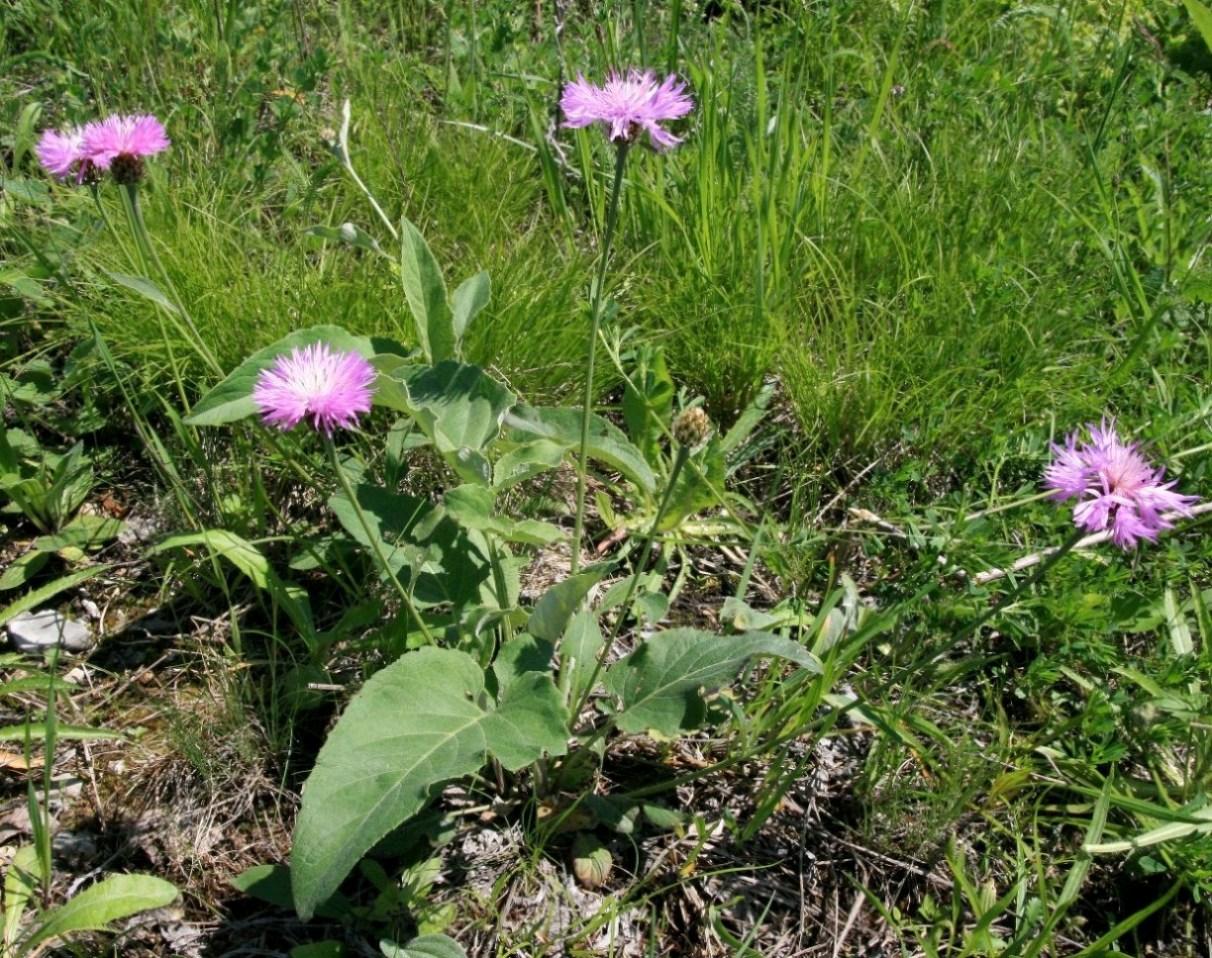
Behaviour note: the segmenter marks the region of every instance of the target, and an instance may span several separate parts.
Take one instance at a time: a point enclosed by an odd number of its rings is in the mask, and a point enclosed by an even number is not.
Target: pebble
[[[7,625],[10,644],[19,651],[26,653],[39,653],[58,646],[69,652],[85,652],[96,643],[86,622],[70,619],[54,609],[30,613],[22,613],[12,618]]]

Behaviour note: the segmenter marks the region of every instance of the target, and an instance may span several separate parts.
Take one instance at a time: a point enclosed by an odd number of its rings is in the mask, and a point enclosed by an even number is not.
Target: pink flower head
[[[109,169],[116,158],[123,157],[138,159],[155,155],[167,149],[170,141],[163,126],[153,115],[115,115],[101,121],[88,124],[83,131],[83,154],[100,169]]]
[[[281,355],[273,366],[260,372],[252,396],[266,423],[287,431],[309,416],[314,428],[330,436],[336,427],[351,428],[356,425],[358,414],[370,411],[375,371],[368,361],[357,352],[335,351],[322,342],[301,349],[294,347],[289,355]]]
[[[1110,540],[1123,549],[1131,548],[1141,539],[1156,541],[1159,532],[1174,527],[1164,513],[1191,516],[1191,507],[1199,498],[1171,491],[1176,482],[1163,483],[1164,469],[1152,467],[1139,451],[1139,443],[1124,444],[1115,432],[1115,421],[1104,419],[1100,425],[1090,424],[1087,428],[1091,439],[1079,443],[1079,431],[1070,435],[1063,446],[1053,444],[1054,459],[1044,473],[1044,484],[1053,490],[1052,498],[1059,501],[1075,498],[1079,500],[1074,509],[1074,524],[1091,532],[1110,530]]]
[[[66,179],[74,175],[79,180],[84,172],[85,156],[83,149],[83,129],[77,126],[63,132],[48,129],[44,131],[36,147],[36,152],[41,165],[51,174],[60,179]]]
[[[659,83],[651,71],[642,73],[632,68],[625,76],[612,72],[605,85],[600,87],[588,82],[578,73],[578,79],[565,87],[560,103],[565,116],[565,126],[572,128],[584,127],[596,122],[608,124],[610,140],[616,144],[633,143],[645,130],[654,149],[661,150],[677,145],[681,140],[660,126],[660,121],[677,119],[689,113],[693,107],[693,100],[685,91],[685,85],[672,73]]]

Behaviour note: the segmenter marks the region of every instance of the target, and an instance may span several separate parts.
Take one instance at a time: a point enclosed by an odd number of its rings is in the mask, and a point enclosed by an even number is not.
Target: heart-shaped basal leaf
[[[762,655],[784,658],[814,672],[823,671],[819,659],[796,643],[770,633],[754,632],[733,636],[723,636],[692,629],[675,629],[648,637],[636,650],[610,667],[605,676],[606,691],[618,701],[617,725],[623,732],[638,733],[651,729],[669,738],[696,728],[703,722],[705,707],[700,690],[728,684],[750,657]]]
[[[252,398],[252,392],[258,377],[262,371],[273,366],[279,356],[290,353],[293,348],[302,348],[322,341],[335,350],[358,352],[369,359],[376,352],[370,338],[355,336],[338,326],[320,326],[294,332],[253,354],[205,395],[184,419],[187,424],[197,426],[214,426],[230,423],[257,414],[258,408]]]
[[[445,781],[480,770],[491,752],[513,770],[548,753],[564,754],[566,716],[551,713],[548,703],[560,700],[549,676],[529,672],[512,680],[498,707],[488,703],[483,672],[469,654],[431,647],[408,653],[372,677],[351,701],[322,748],[304,790],[291,859],[293,896],[300,917],[306,921],[333,892],[362,856],[384,836],[417,814]]]

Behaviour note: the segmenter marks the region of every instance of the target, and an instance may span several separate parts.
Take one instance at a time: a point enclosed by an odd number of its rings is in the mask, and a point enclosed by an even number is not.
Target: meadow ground
[[[341,0],[9,0],[0,34],[0,623],[41,608],[87,623],[98,643],[84,656],[0,655],[0,834],[7,874],[0,954],[337,955],[1211,955],[1212,616],[1206,515],[1199,508],[1151,541],[1076,543],[1074,503],[1045,499],[1043,477],[1070,435],[1107,420],[1184,494],[1210,499],[1212,61],[1203,6],[1148,0],[1012,2]],[[473,702],[484,742],[394,778],[395,818],[374,819],[380,779],[334,779],[339,750],[363,762],[357,707],[402,675],[434,677],[459,655],[476,677],[450,708]],[[315,327],[376,363],[376,405],[355,430],[279,432],[256,421],[247,356]],[[666,123],[678,146],[620,151],[597,126],[569,129],[559,103],[566,84],[634,66],[681,78],[694,109]],[[54,179],[38,164],[40,136],[116,113],[156,115],[172,138],[135,187]],[[103,877],[154,875],[179,890],[165,908],[151,885],[70,923],[61,907]],[[404,688],[401,713],[374,712],[384,729],[422,727],[446,690],[437,679]],[[703,666],[646,693],[646,664],[680,641]],[[714,439],[678,445],[669,420],[694,405],[710,416]],[[344,829],[315,805],[321,792],[369,830],[329,847],[313,834]],[[526,748],[491,738],[501,716],[525,728]],[[1108,506],[1111,524],[1137,502],[1132,488]],[[1099,484],[1133,452],[1080,481]],[[600,421],[578,412],[586,384]],[[314,858],[341,887],[328,898]]]

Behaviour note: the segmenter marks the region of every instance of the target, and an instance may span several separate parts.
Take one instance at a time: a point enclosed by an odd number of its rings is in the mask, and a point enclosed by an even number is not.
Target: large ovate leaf
[[[290,353],[293,348],[301,348],[323,341],[336,350],[358,352],[369,358],[375,354],[369,338],[355,336],[338,326],[319,326],[293,332],[274,343],[254,353],[205,395],[184,419],[187,424],[198,426],[213,426],[230,423],[257,414],[258,409],[252,398],[253,388],[260,373],[274,364],[281,355]]]
[[[482,670],[467,653],[430,647],[406,654],[371,678],[352,700],[325,743],[305,787],[291,861],[294,902],[305,921],[332,894],[361,857],[384,836],[416,815],[445,781],[478,771],[491,751],[510,767],[519,767],[541,756],[547,747],[555,754],[563,754],[564,737],[555,738],[545,724],[554,719],[534,702],[546,694],[539,691],[538,672],[514,676],[513,693],[496,706],[488,699]]]
[[[55,938],[62,938],[78,932],[103,930],[112,923],[150,909],[165,907],[177,899],[178,891],[174,885],[159,878],[145,875],[117,875],[105,879],[81,892],[64,904],[43,915],[38,928],[25,944],[28,949]]]
[[[624,433],[606,419],[592,414],[590,421],[588,453],[590,457],[615,469],[649,496],[655,493],[656,481],[653,472],[640,450],[630,442]],[[517,405],[509,413],[504,423],[510,430],[509,437],[519,443],[535,437],[568,444],[572,448],[580,448],[583,412],[576,408],[545,408]]]
[[[454,358],[457,337],[441,271],[433,254],[423,236],[406,217],[401,223],[401,278],[406,299],[414,320],[421,348],[433,365]]]
[[[637,733],[652,729],[668,738],[696,728],[704,721],[705,705],[700,691],[729,683],[748,659],[755,656],[773,656],[783,658],[812,671],[821,672],[820,660],[793,641],[768,633],[759,632],[730,636],[723,636],[692,629],[675,629],[648,637],[636,650],[610,667],[605,676],[606,692],[616,699],[618,707],[617,725],[624,732]]]

